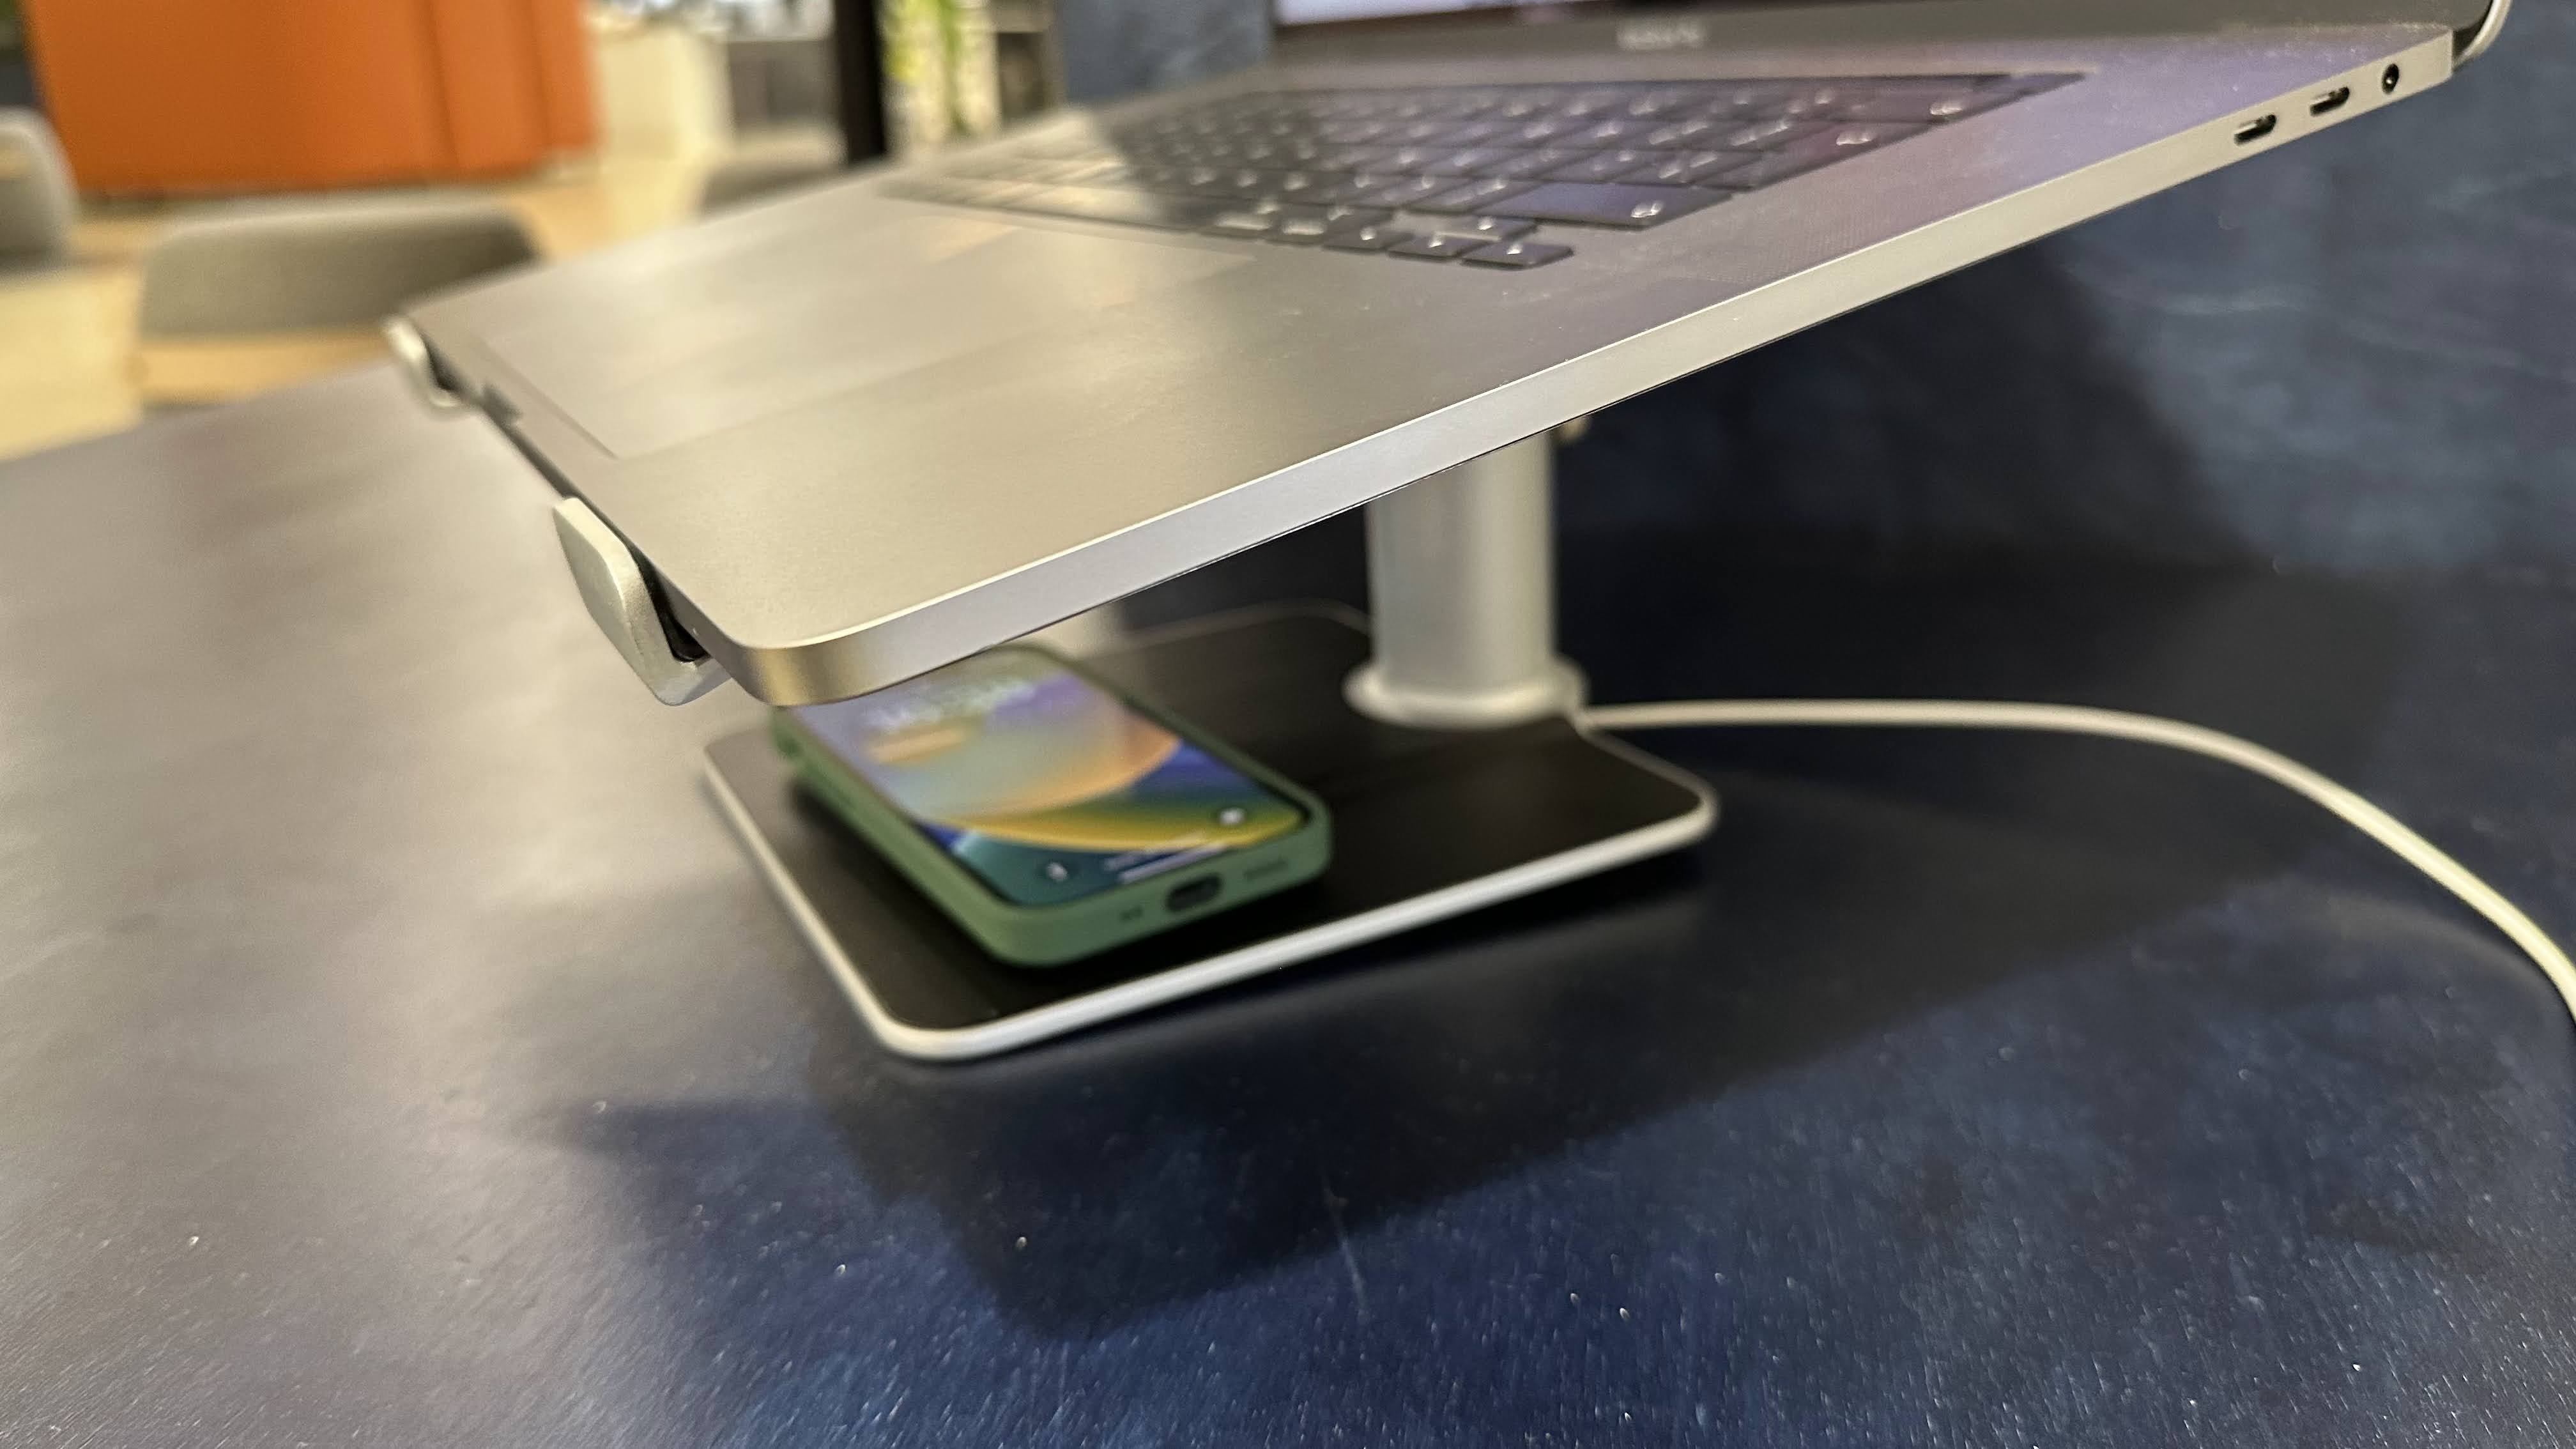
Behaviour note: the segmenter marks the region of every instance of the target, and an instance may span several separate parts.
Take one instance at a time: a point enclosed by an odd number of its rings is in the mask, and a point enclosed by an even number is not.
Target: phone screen
[[[1005,900],[1044,906],[1075,900],[1291,832],[1305,822],[1304,810],[1040,651],[1008,647],[978,655],[864,697],[791,711],[800,724],[891,805]]]

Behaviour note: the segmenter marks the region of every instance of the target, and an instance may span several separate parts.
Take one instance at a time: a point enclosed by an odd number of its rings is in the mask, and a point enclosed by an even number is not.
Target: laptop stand
[[[915,1057],[960,1058],[998,1053],[1674,849],[1702,837],[1714,821],[1714,800],[1697,779],[1573,723],[1581,679],[1554,651],[1549,439],[1539,436],[1425,479],[1369,505],[1367,525],[1375,624],[1333,606],[1262,610],[1199,621],[1125,641],[1085,661],[1120,686],[1204,728],[1323,797],[1334,818],[1334,860],[1318,881],[1063,968],[1023,968],[995,962],[829,813],[806,797],[759,729],[717,740],[705,756],[708,788],[806,937],[875,1034],[892,1050]]]

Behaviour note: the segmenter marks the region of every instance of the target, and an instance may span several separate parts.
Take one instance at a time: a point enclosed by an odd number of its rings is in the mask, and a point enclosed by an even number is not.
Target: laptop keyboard
[[[1520,271],[1564,259],[1589,238],[1659,226],[1738,196],[2054,88],[2074,76],[1931,76],[1273,92],[1229,96],[1148,115],[1112,129],[1106,143],[1048,141],[1003,148],[887,184],[888,193],[922,200]]]

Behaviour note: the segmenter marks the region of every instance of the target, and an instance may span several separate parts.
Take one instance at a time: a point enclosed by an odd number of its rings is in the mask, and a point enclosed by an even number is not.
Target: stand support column
[[[1552,515],[1553,437],[1542,433],[1413,483],[1369,505],[1366,519],[1374,644],[1374,659],[1347,680],[1346,697],[1359,712],[1392,723],[1442,729],[1497,728],[1564,713],[1581,702],[1581,674],[1555,653]]]

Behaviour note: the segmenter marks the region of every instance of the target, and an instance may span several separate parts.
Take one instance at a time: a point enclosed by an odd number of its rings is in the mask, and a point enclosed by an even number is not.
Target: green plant
[[[1000,102],[991,19],[985,0],[881,0],[879,14],[884,43],[886,77],[892,89],[898,148],[905,151],[933,146],[955,137],[988,134],[1000,124]]]

